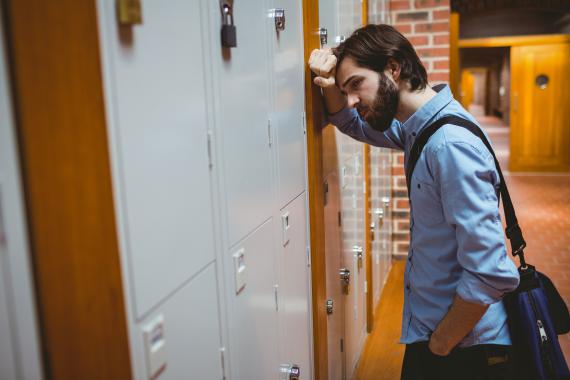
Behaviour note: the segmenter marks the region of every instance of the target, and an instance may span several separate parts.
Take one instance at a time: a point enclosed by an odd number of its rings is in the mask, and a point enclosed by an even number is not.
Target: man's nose
[[[360,100],[359,97],[353,94],[349,94],[347,97],[347,104],[349,108],[353,108],[358,104]]]

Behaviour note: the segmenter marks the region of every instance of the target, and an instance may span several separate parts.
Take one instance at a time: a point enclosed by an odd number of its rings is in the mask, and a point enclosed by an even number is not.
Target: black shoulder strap
[[[431,124],[422,130],[417,137],[412,147],[408,161],[406,173],[406,177],[408,188],[408,195],[410,195],[411,187],[411,178],[418,160],[424,147],[432,135],[440,128],[444,125],[449,124],[459,126],[467,129],[481,139],[489,151],[493,156],[500,180],[500,191],[503,201],[503,205],[506,221],[506,236],[510,240],[513,256],[519,256],[522,268],[526,266],[523,250],[527,246],[524,239],[516,217],[515,211],[500,166],[492,147],[482,130],[474,123],[466,119],[456,116],[444,116]]]

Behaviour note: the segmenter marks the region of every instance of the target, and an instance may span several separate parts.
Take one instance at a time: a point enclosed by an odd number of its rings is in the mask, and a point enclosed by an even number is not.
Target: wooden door
[[[570,109],[566,104],[570,94],[570,44],[565,43],[528,46],[518,46],[511,49],[512,90],[511,95],[511,140],[510,171],[570,171]]]

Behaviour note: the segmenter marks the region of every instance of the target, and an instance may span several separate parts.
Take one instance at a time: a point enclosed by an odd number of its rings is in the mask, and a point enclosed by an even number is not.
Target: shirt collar
[[[433,87],[433,90],[437,92],[437,94],[419,109],[409,118],[403,123],[403,128],[405,136],[405,141],[413,141],[415,137],[434,117],[438,113],[454,99],[448,85],[440,84]]]

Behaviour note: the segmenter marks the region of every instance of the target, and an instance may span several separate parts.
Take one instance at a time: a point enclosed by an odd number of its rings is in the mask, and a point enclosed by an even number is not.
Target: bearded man
[[[401,376],[402,380],[443,379],[508,379],[512,377],[511,342],[502,296],[518,287],[519,277],[515,264],[508,259],[499,211],[499,178],[492,155],[480,139],[465,128],[446,124],[429,139],[418,160],[410,182],[410,246],[404,279],[405,291],[401,339],[406,346]],[[369,25],[357,30],[334,50],[324,49],[313,51],[309,61],[310,68],[315,74],[314,83],[322,88],[329,121],[342,132],[360,141],[376,146],[404,150],[406,166],[416,137],[426,127],[444,116],[458,116],[476,123],[475,119],[455,100],[446,85],[429,87],[426,71],[410,42],[393,27],[386,25]]]

